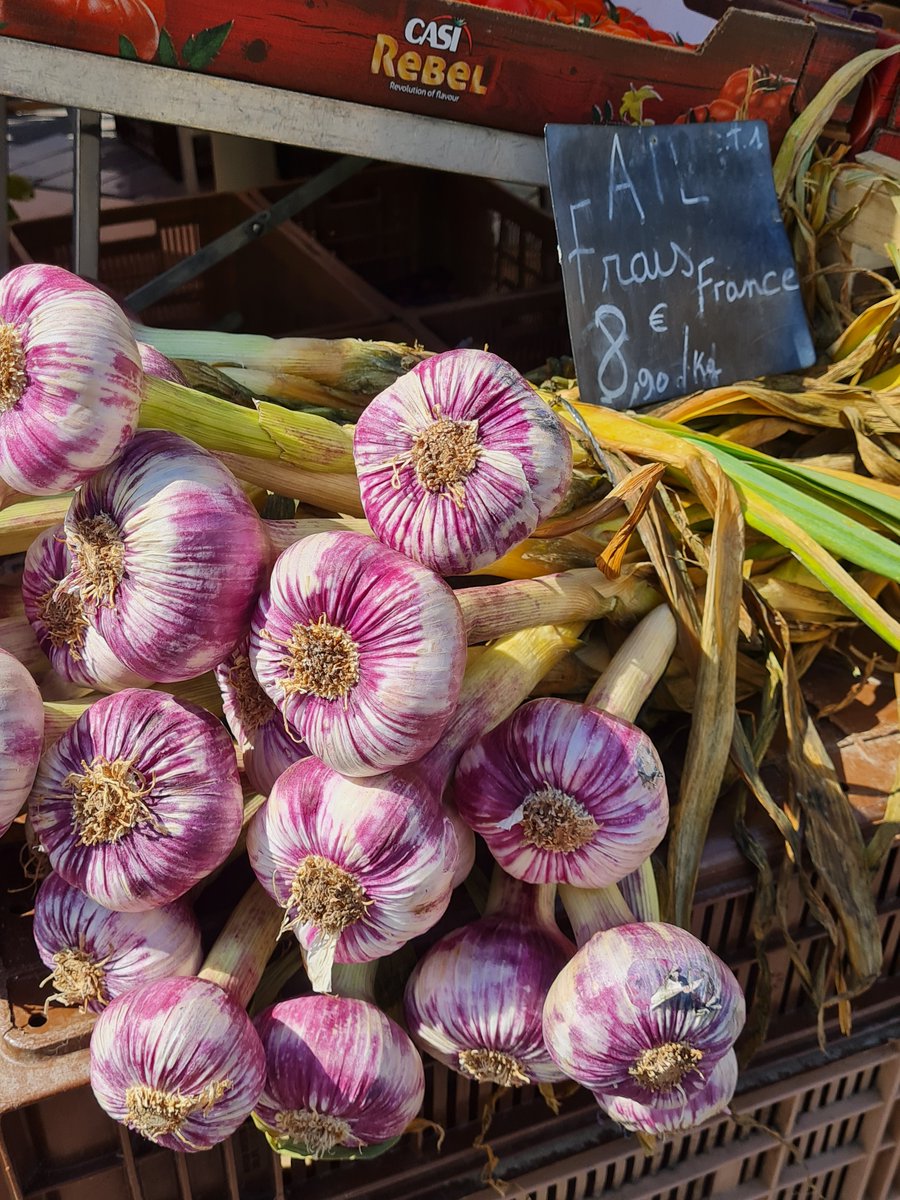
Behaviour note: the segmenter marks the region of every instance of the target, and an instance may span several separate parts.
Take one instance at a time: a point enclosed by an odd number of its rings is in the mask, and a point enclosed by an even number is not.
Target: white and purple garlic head
[[[171,903],[223,862],[236,843],[243,816],[242,792],[233,745],[221,723],[206,711],[160,691],[127,689],[94,702],[42,756],[29,799],[29,818],[40,845],[59,874],[104,907],[120,911],[142,911]]]
[[[0,837],[7,831],[26,802],[34,780],[42,752],[45,717],[41,694],[28,669],[11,654],[0,649]]]
[[[262,887],[285,911],[285,929],[292,929],[306,952],[308,974],[316,991],[330,991],[332,963],[364,963],[385,956],[436,924],[449,904],[458,854],[455,832],[436,795],[410,772],[393,772],[363,780],[347,779],[311,756],[291,766],[277,780],[268,799],[250,823],[246,842],[250,863]]]
[[[40,958],[52,973],[44,982],[54,989],[48,1000],[94,1012],[102,1011],[111,1000],[152,980],[197,973],[202,960],[200,930],[189,906],[181,900],[154,910],[135,912],[115,912],[104,908],[53,872],[42,882],[35,899],[33,932]]]
[[[553,914],[555,887],[534,887],[510,879],[497,872],[494,879],[486,914],[479,920],[450,932],[432,946],[418,963],[408,981],[404,1001],[407,1023],[414,1041],[430,1055],[467,1078],[509,1086],[560,1081],[566,1077],[550,1057],[542,1034],[542,1011],[547,992],[576,949],[557,927]]]
[[[540,698],[525,704],[465,751],[454,776],[453,797],[462,818],[484,839],[496,860],[511,876],[533,883],[560,882],[583,888],[601,888],[621,880],[645,861],[662,840],[668,824],[668,801],[662,765],[650,739],[632,723],[581,704],[557,698]]]
[[[60,267],[26,263],[0,278],[0,477],[14,489],[29,495],[53,495],[76,487],[113,460],[131,438],[137,425],[143,377],[138,349],[126,316],[108,295]]]
[[[594,1092],[651,1107],[672,1098],[686,1104],[706,1086],[714,1067],[730,1052],[745,1022],[745,1000],[736,978],[724,963],[693,935],[667,923],[649,922],[617,926],[594,935],[564,968],[549,991],[543,1013],[543,1033],[552,1058],[568,1076]]]
[[[66,545],[64,525],[45,530],[33,541],[26,554],[22,588],[25,611],[37,639],[55,672],[63,679],[77,687],[109,692],[147,685],[147,680],[121,663],[88,618],[79,592],[66,590],[63,584],[72,569],[72,561]]]
[[[358,419],[354,436],[354,454],[364,510],[372,527],[382,542],[445,575],[464,574],[498,560],[509,548],[527,537],[560,503],[570,482],[572,454],[569,439],[557,417],[519,374],[505,361],[487,352],[465,349],[432,356],[406,373],[373,400]]]
[[[234,477],[213,456],[189,440],[165,431],[147,430],[137,433],[116,461],[80,487],[65,518],[65,531],[72,567],[59,589],[79,595],[87,618],[123,665],[143,677],[158,682],[185,680],[216,667],[245,635],[268,565],[268,542],[261,520]]]
[[[465,666],[466,640],[461,611],[447,585],[429,570],[363,534],[327,531],[304,539],[281,553],[253,617],[249,654],[253,673],[292,729],[320,759],[347,776],[373,775],[420,759],[439,740],[455,708]]]
[[[359,1150],[399,1137],[421,1109],[425,1085],[422,1059],[407,1034],[370,1002],[341,996],[311,995],[280,1002],[262,1012],[254,1021],[266,1055],[266,1084],[253,1112],[276,1146],[285,1142],[314,1158],[326,1158],[336,1150]]]
[[[113,1000],[98,1018],[90,1041],[91,1086],[98,1103],[110,1117],[164,1148],[188,1153],[208,1149],[232,1135],[256,1105],[265,1081],[265,1056],[257,1033],[242,1006],[215,983],[195,977],[180,977],[150,982]]]

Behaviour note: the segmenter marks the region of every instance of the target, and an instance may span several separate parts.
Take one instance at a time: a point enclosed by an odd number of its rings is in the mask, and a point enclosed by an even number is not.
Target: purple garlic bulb
[[[0,280],[0,477],[15,490],[31,495],[55,495],[75,487],[112,461],[135,433],[141,399],[142,374],[138,349],[125,315],[107,294],[60,267],[29,263],[12,270]]]
[[[244,770],[252,786],[263,796],[267,796],[278,777],[292,764],[309,755],[309,749],[299,737],[288,730],[285,719],[253,675],[248,655],[249,642],[245,637],[234,652],[216,669],[216,677],[223,700],[224,714],[229,727],[241,750]]]
[[[148,681],[122,664],[88,619],[79,593],[62,590],[61,584],[71,571],[72,563],[65,541],[65,527],[57,526],[45,531],[37,537],[27,551],[22,586],[25,611],[40,645],[57,674],[63,679],[79,687],[111,692],[124,688],[144,686]]]
[[[223,726],[208,712],[160,691],[130,689],[99,699],[43,754],[29,801],[29,816],[39,843],[60,875],[104,907],[121,911],[138,911],[159,907],[179,897],[226,859],[239,836],[243,812],[242,793],[233,746]]]
[[[458,855],[455,833],[435,794],[410,772],[393,772],[363,780],[346,779],[312,756],[293,765],[278,778],[266,802],[248,825],[247,847],[251,865],[262,887],[285,911],[286,927],[292,929],[306,952],[308,973],[316,991],[330,991],[332,963],[365,963],[389,954],[440,920],[449,902]]]
[[[431,572],[367,536],[351,532],[330,532],[309,536],[281,553],[253,618],[249,652],[253,673],[294,731],[320,759],[344,775],[371,776],[419,759],[438,742],[455,708],[465,665],[466,641],[461,612],[448,586]]]
[[[354,435],[354,455],[365,514],[380,541],[445,575],[464,574],[495,561],[512,546],[526,538],[560,504],[569,482],[572,462],[569,439],[558,418],[510,364],[487,352],[465,349],[436,355],[419,364],[378,395],[359,416]]]
[[[35,899],[34,936],[40,958],[52,973],[47,982],[55,989],[51,1000],[97,1012],[119,996],[155,979],[196,974],[202,961],[200,931],[189,905],[180,902],[143,912],[115,912],[103,908],[78,889],[66,883],[57,873],[51,873],[43,882]]]
[[[361,1149],[401,1135],[420,1110],[424,1094],[424,1073],[420,1055],[405,1032],[370,1002],[338,996],[312,995],[284,1001],[265,1010],[254,1021],[266,1055],[266,1083],[254,1112],[276,1142],[280,1139],[307,1150],[312,1158],[326,1157],[334,1148]]]
[[[674,1094],[684,1103],[706,1086],[711,1070],[731,1049],[745,1021],[745,1000],[735,976],[699,939],[679,928],[663,923],[626,924],[598,933],[582,946],[551,986],[544,1009],[543,1030],[549,1053],[563,1072],[590,1090],[651,1106]]]
[[[446,935],[427,951],[409,978],[404,1000],[407,1023],[414,1041],[439,1061],[468,1078],[510,1086],[529,1083],[559,1081],[565,1078],[548,1053],[542,1031],[542,1010],[548,990],[576,949],[558,929],[553,916],[555,886],[536,887],[514,881],[496,870],[485,917]]]
[[[663,1136],[688,1130],[723,1112],[732,1099],[738,1081],[738,1064],[734,1051],[728,1051],[713,1067],[704,1085],[686,1098],[677,1088],[661,1091],[650,1102],[641,1103],[632,1098],[607,1094],[594,1093],[598,1103],[612,1119],[629,1131],[643,1133],[650,1136]]]
[[[268,564],[268,542],[262,523],[237,481],[211,454],[183,437],[157,429],[138,432],[118,459],[81,488],[66,515],[65,530],[73,567],[60,589],[80,595],[86,615],[124,666],[157,683],[184,680],[216,667],[246,633]]]
[[[650,740],[637,726],[619,718],[564,699],[542,698],[527,703],[465,750],[454,777],[453,797],[461,816],[487,843],[496,861],[512,876],[533,883],[560,882],[583,888],[600,888],[619,881],[642,864],[663,839],[668,823],[668,802],[662,766]]]
[[[28,798],[41,756],[45,717],[41,694],[29,671],[12,654],[0,649],[0,835],[6,833]]]
[[[218,985],[200,978],[169,978],[146,984],[113,1000],[97,1020],[91,1039],[91,1084],[96,1100],[110,1117],[166,1149],[197,1152],[211,1147],[232,1135],[255,1107],[265,1081],[265,1056],[258,1036],[244,1009]]]

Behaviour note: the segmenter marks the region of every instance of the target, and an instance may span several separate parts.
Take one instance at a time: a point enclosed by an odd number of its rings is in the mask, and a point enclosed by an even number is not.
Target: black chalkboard
[[[576,369],[583,400],[619,409],[635,408],[701,389],[811,366],[815,355],[799,291],[797,273],[775,194],[767,128],[761,120],[717,124],[627,127],[549,125],[545,127],[550,181]]]

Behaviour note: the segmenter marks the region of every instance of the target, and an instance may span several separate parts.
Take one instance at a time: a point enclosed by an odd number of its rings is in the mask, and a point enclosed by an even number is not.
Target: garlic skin
[[[407,1023],[414,1041],[434,1058],[468,1078],[508,1086],[559,1081],[566,1077],[547,1052],[542,1031],[542,1009],[549,988],[576,949],[555,925],[553,914],[555,888],[534,888],[496,874],[484,918],[450,932],[429,949],[411,974],[403,999]]]
[[[425,1081],[421,1057],[406,1033],[370,1002],[341,996],[311,995],[279,1002],[258,1015],[254,1022],[266,1055],[266,1083],[254,1112],[273,1137],[307,1148],[313,1158],[327,1157],[334,1148],[360,1149],[401,1135],[420,1110],[424,1095]]]
[[[209,712],[162,692],[128,689],[94,702],[42,757],[27,809],[37,838],[59,875],[108,909],[133,912],[156,908],[175,900],[226,859],[238,839],[242,821],[242,793],[233,746],[224,728]]]
[[[62,588],[80,595],[88,618],[126,668],[158,683],[185,680],[217,667],[245,633],[267,568],[268,544],[261,520],[232,475],[212,455],[185,438],[164,431],[139,431],[116,462],[87,482],[74,497],[64,523],[72,568]]]
[[[301,739],[287,729],[284,718],[253,675],[248,655],[250,641],[244,637],[235,650],[216,670],[216,678],[223,701],[224,714],[230,730],[241,750],[244,771],[252,786],[263,796],[267,796],[278,777],[293,763],[309,756],[310,750]]]
[[[139,341],[137,346],[144,373],[155,378],[185,386],[189,386],[186,378],[178,366],[164,354],[153,346]]]
[[[502,359],[483,351],[464,349],[431,356],[378,395],[361,414],[355,429],[353,450],[365,514],[380,541],[445,575],[464,574],[498,560],[506,550],[530,535],[563,499],[571,473],[571,444],[559,420],[520,375]]]
[[[413,772],[397,771],[366,780],[345,779],[313,756],[291,766],[276,782],[267,801],[250,822],[247,837],[248,858],[260,884],[285,911],[285,927],[292,929],[306,952],[308,972],[315,991],[330,991],[332,963],[363,963],[385,956],[435,925],[449,904],[458,852],[453,827],[434,795],[419,784]]]
[[[12,270],[0,280],[0,478],[16,490],[31,495],[52,495],[73,489],[109,463],[122,450],[136,429],[141,398],[142,372],[137,345],[124,313],[107,294],[60,267],[29,263]]]
[[[41,694],[29,671],[12,654],[0,649],[0,836],[7,831],[27,800],[39,763],[43,746],[44,712]]]
[[[89,622],[78,593],[61,591],[60,586],[71,570],[72,564],[65,542],[65,528],[61,525],[44,531],[33,541],[26,554],[22,585],[23,598],[26,614],[41,647],[57,674],[66,681],[79,687],[111,693],[124,688],[146,686],[149,681],[121,663],[99,633]]]
[[[149,983],[112,1001],[98,1019],[90,1041],[91,1085],[98,1103],[110,1117],[166,1149],[187,1152],[208,1149],[233,1134],[255,1105],[265,1083],[265,1056],[258,1037],[246,1013],[224,990],[207,980],[188,978],[171,978]]]
[[[631,1098],[595,1093],[597,1102],[613,1120],[631,1132],[639,1132],[652,1136],[664,1136],[692,1129],[724,1111],[733,1097],[738,1079],[738,1063],[734,1051],[728,1051],[712,1069],[704,1086],[685,1099],[675,1088],[666,1094],[659,1093],[651,1103],[642,1104]]]
[[[107,910],[53,872],[42,882],[35,899],[33,932],[39,956],[52,974],[47,982],[55,990],[50,999],[62,1004],[82,1007],[84,1011],[101,1012],[112,999],[156,979],[197,974],[202,960],[200,930],[190,906],[180,901],[148,912],[121,913]]]
[[[650,739],[632,723],[571,701],[543,697],[527,703],[464,752],[454,778],[453,797],[463,819],[484,838],[495,859],[510,875],[531,883],[560,882],[583,888],[602,888],[623,878],[645,861],[666,835],[669,807],[662,765]]]
[[[649,1107],[676,1094],[682,1104],[705,1087],[712,1068],[730,1051],[745,1022],[745,1000],[735,976],[715,954],[689,933],[669,924],[648,922],[622,925],[600,932],[583,945],[551,986],[544,1008],[543,1027],[545,1041],[553,1059],[565,1074],[596,1093],[611,1094]]]
[[[373,775],[420,759],[440,738],[456,705],[465,665],[466,642],[461,612],[446,584],[426,569],[361,533],[327,532],[308,537],[281,553],[253,617],[249,651],[253,673],[293,730],[321,760],[343,774],[356,777]]]

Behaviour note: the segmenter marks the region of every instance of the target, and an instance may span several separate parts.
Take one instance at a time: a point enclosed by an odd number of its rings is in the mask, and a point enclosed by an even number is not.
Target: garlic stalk
[[[503,638],[483,652],[465,676],[455,716],[439,744],[416,765],[362,780],[347,779],[312,756],[293,765],[277,780],[267,802],[250,823],[247,841],[251,865],[264,889],[285,909],[285,927],[293,930],[307,954],[309,975],[316,990],[330,990],[332,962],[365,962],[386,955],[435,924],[448,905],[459,854],[457,839],[439,800],[465,742],[503,718],[572,645],[581,626],[558,629],[548,626]]]
[[[408,980],[404,1001],[407,1022],[414,1041],[439,1061],[468,1078],[510,1086],[560,1081],[566,1078],[547,1053],[542,1034],[542,1009],[549,987],[576,950],[557,928],[554,917],[555,886],[536,887],[514,880],[496,867],[486,910],[482,919],[448,933],[429,949]]]
[[[707,1086],[713,1067],[730,1052],[745,1020],[745,1003],[739,984],[727,966],[695,937],[675,926],[651,922],[621,925],[595,934],[564,967],[550,989],[544,1008],[543,1033],[550,1055],[565,1074],[596,1093],[618,1097],[651,1107],[657,1103],[686,1104]]]
[[[0,554],[15,554],[27,551],[36,536],[49,528],[59,525],[64,519],[71,500],[71,494],[60,495],[17,501],[0,512]]]
[[[155,979],[196,974],[202,960],[199,928],[190,908],[181,901],[151,911],[126,913],[109,911],[63,880],[58,874],[52,873],[42,882],[35,899],[33,932],[40,958],[52,973],[44,983],[55,989],[48,1000],[98,1013],[114,998]]]
[[[629,1131],[642,1133],[649,1136],[663,1136],[692,1129],[724,1111],[732,1100],[738,1079],[738,1063],[734,1051],[729,1051],[712,1067],[704,1086],[685,1099],[676,1088],[658,1091],[651,1101],[643,1103],[628,1097],[595,1093],[595,1099],[612,1119]]]
[[[28,670],[9,653],[0,649],[0,835],[6,832],[25,803],[33,783],[41,755],[44,720],[44,712],[40,693]]]
[[[337,1148],[360,1149],[400,1136],[419,1111],[424,1095],[425,1081],[421,1057],[407,1034],[372,1003],[343,996],[311,995],[280,1002],[261,1013],[254,1021],[266,1054],[266,1084],[253,1113],[269,1134],[274,1149],[289,1145],[292,1152],[307,1152],[311,1158],[326,1158]]]
[[[51,495],[72,489],[107,464],[122,450],[136,429],[143,376],[137,346],[124,313],[107,294],[59,267],[30,263],[9,272],[0,282],[0,478],[17,491],[30,495]]]
[[[238,839],[242,817],[242,794],[233,747],[222,725],[204,710],[160,692],[130,689],[97,700],[42,756],[29,801],[29,816],[40,843],[58,874],[105,907],[124,912],[157,908],[179,897],[224,860]]]
[[[571,449],[568,437],[554,413],[513,368],[492,354],[474,350],[453,350],[422,362],[375,398],[360,416],[354,432],[354,452],[364,512],[378,537],[388,545],[446,575],[464,574],[498,559],[508,549],[525,538],[558,506],[566,491],[571,470]]]
[[[26,613],[39,643],[57,674],[76,686],[110,692],[129,687],[144,687],[149,681],[120,662],[98,631],[90,624],[80,593],[61,590],[60,586],[72,570],[72,561],[66,545],[64,526],[59,525],[44,532],[35,539],[26,555],[22,589]]]
[[[550,697],[530,701],[514,712],[506,721],[473,743],[463,755],[454,778],[453,799],[462,817],[487,843],[496,860],[510,874],[531,883],[561,882],[580,888],[605,888],[640,868],[665,835],[668,818],[668,802],[662,766],[650,739],[632,723],[642,699],[663,672],[674,646],[675,626],[671,611],[663,605],[647,615],[613,659],[603,677],[602,696],[606,710],[596,709],[597,688],[585,705]]]
[[[305,403],[316,403],[323,389],[345,392],[351,408],[380,392],[417,363],[429,357],[428,352],[400,343],[351,339],[277,338],[248,334],[225,334],[206,331],[158,329],[136,324],[133,329],[137,338],[152,345],[171,358],[190,358],[218,367],[228,374],[240,377],[240,369],[251,369],[274,380],[265,394],[280,396],[276,381],[281,375],[289,381],[295,376],[313,388],[301,397]]]
[[[158,431],[138,432],[116,462],[84,485],[73,500],[64,525],[73,567],[58,590],[78,594],[88,618],[119,660],[129,669],[160,683],[187,679],[217,666],[244,634],[264,576],[269,551],[261,521],[234,478],[207,451],[176,435]]]

